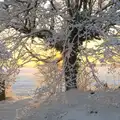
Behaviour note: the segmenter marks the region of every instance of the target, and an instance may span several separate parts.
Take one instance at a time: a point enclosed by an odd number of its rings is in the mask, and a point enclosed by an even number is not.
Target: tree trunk
[[[84,40],[86,39],[80,36],[79,35],[79,34],[83,34],[84,33],[84,29],[83,31],[78,30],[78,28],[74,26],[77,22],[78,23],[79,18],[79,14],[76,14],[75,19],[74,17],[73,21],[71,21],[70,25],[69,24],[68,22],[69,27],[70,26],[69,33],[70,36],[69,36],[65,46],[66,46],[66,50],[70,48],[69,47],[73,46],[72,47],[72,50],[69,56],[70,57],[64,56],[65,63],[64,61],[64,71],[65,77],[66,91],[71,90],[69,89],[77,88],[77,78],[78,68],[77,61],[78,47],[82,45]]]
[[[65,79],[66,91],[71,90],[69,89],[77,88],[77,80],[76,82],[77,78],[77,70],[78,72],[77,67],[77,61],[76,63],[77,57],[77,53],[75,50],[74,52],[72,51],[69,58],[67,58],[66,56],[64,65],[65,75]]]
[[[5,81],[1,82],[0,83],[0,101],[5,100]]]
[[[77,61],[77,57],[78,45],[79,47],[78,42],[78,29],[76,28],[69,28],[73,30],[69,30],[71,31],[70,35],[68,39],[68,42],[66,46],[66,49],[69,49],[70,46],[72,46],[72,50],[68,58],[68,56],[63,56],[65,57],[64,60],[65,60],[64,64],[64,68],[65,72],[64,71],[65,76],[65,80],[66,90],[67,91],[71,89],[77,88],[77,74],[78,70]]]

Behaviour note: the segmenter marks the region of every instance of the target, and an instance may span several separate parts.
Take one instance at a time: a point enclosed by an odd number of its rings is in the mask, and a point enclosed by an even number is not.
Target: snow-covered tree
[[[0,30],[2,31],[7,28],[8,29],[12,28],[16,30],[21,37],[22,38],[33,38],[37,37],[44,40],[49,47],[53,47],[60,51],[63,55],[64,63],[64,73],[66,85],[66,90],[73,88],[77,88],[77,81],[76,83],[77,78],[78,68],[77,59],[78,55],[82,48],[84,41],[89,41],[94,39],[99,40],[106,40],[102,46],[106,49],[108,45],[112,44],[120,46],[116,38],[119,33],[120,25],[120,0],[4,0],[0,5]],[[22,39],[16,40],[16,45],[19,45],[19,43],[22,43]],[[34,43],[34,39],[32,39],[33,44]],[[88,63],[90,62],[86,59]],[[109,53],[106,50],[104,51]],[[25,39],[24,42],[25,44]]]
[[[2,77],[3,73],[2,75],[3,71],[2,64],[0,64],[0,100],[4,100],[5,98],[5,93],[4,86],[5,84],[3,80],[2,81],[3,75]],[[1,40],[0,43],[0,62],[2,59],[2,61],[10,56],[8,55],[10,54],[8,54],[4,45]]]
[[[11,50],[12,49],[9,49],[7,41],[3,39],[1,39],[3,37],[1,33],[0,36],[1,34],[0,38],[0,101],[3,100],[7,99],[6,98],[7,89],[11,90],[10,89],[10,87],[15,80],[15,78],[19,71],[19,66],[17,62],[17,59],[15,59],[14,55]]]
[[[13,78],[16,72],[17,67],[16,69],[15,64],[15,62],[14,65],[9,62],[12,62],[8,59],[10,59],[14,62],[14,60],[12,58],[11,53],[10,53],[5,45],[6,44],[2,41],[4,40],[0,40],[0,100],[5,100],[6,96],[5,91],[9,84],[10,85],[14,79]]]

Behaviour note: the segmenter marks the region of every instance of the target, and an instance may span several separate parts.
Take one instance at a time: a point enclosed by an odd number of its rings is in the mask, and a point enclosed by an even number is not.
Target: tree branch
[[[26,45],[24,45],[25,48],[32,57],[35,58],[40,62],[41,61],[45,63],[49,63],[50,61],[47,60],[50,59],[50,57],[49,57],[45,59],[41,59],[38,57],[28,49]]]
[[[116,2],[112,2],[110,1],[107,5],[103,7],[95,13],[98,14],[112,5],[116,4],[114,3]]]
[[[83,5],[83,9],[86,10],[87,10],[87,8],[88,0],[84,0]]]
[[[67,0],[66,5],[67,3],[68,12],[71,17],[73,16],[73,15],[71,7],[70,0]]]
[[[83,0],[80,0],[79,3],[79,11],[82,7]]]
[[[51,5],[53,9],[57,12],[57,10],[53,2],[53,0],[50,0]]]

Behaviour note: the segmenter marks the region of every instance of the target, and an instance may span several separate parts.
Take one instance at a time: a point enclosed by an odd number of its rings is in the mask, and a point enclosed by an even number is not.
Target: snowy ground
[[[35,101],[32,105],[31,103],[31,99],[29,98],[25,99],[21,97],[20,98],[16,99],[16,97],[9,101],[1,101],[0,104],[0,120],[16,120],[15,117],[19,117],[22,119],[16,119],[19,120],[81,120],[120,120],[120,90],[112,91],[104,92],[106,91],[101,91],[97,92],[94,94],[90,94],[90,92],[83,92],[75,90],[72,90],[65,93],[60,94],[56,97],[53,97],[49,100],[43,104],[38,103],[42,100]],[[24,70],[20,73],[19,77],[24,76],[24,77],[25,78],[19,79],[13,86],[13,92],[17,95],[23,96],[25,95],[27,96],[29,90],[35,88],[36,84],[33,83],[32,78],[33,76],[30,75],[31,69],[30,71],[26,73],[26,78],[24,75],[26,69],[22,69]],[[114,82],[115,84],[119,84],[120,79],[120,75],[115,77],[108,74],[106,68],[100,68],[99,71],[99,75],[100,73],[101,80],[105,80],[109,82],[111,82],[114,78]]]
[[[17,111],[17,117],[22,117],[23,115],[23,118],[18,120],[81,120],[120,120],[120,90],[112,91],[104,92],[106,91],[97,92],[94,94],[90,94],[90,92],[81,92],[76,90],[72,90],[65,93],[60,94],[56,97],[52,97],[52,101],[50,98],[48,103],[48,101],[41,105],[38,105],[37,103],[34,103],[33,106],[30,104],[30,100],[26,99],[27,100],[22,100],[14,102],[0,102],[0,120],[14,120],[14,119],[16,115],[16,109]],[[24,109],[26,105],[29,108]],[[37,104],[37,106],[35,106],[36,104]],[[31,113],[32,110],[32,115]],[[23,113],[25,112],[26,114]]]
[[[81,120],[79,119],[86,120],[120,120],[120,100],[120,96],[119,98],[120,93],[119,91],[111,92],[100,92],[93,95],[92,95],[88,92],[84,93],[76,90],[72,90],[65,93],[64,92],[62,96],[61,94],[56,102],[56,97],[51,99],[55,99],[54,100],[48,104],[38,107],[36,111],[35,109],[35,113],[31,118],[31,116],[25,119],[24,117],[24,120],[63,120]]]

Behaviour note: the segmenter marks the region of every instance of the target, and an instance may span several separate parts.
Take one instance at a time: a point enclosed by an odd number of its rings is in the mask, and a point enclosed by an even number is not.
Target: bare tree
[[[12,28],[16,30],[22,38],[30,37],[30,38],[34,38],[37,37],[44,40],[46,44],[49,44],[49,47],[54,47],[58,50],[59,50],[63,53],[64,65],[64,70],[66,86],[66,90],[68,90],[72,88],[77,88],[77,77],[78,69],[77,60],[78,54],[80,51],[82,47],[84,41],[87,41],[95,39],[97,40],[106,39],[110,41],[112,39],[110,39],[113,35],[115,36],[118,32],[119,34],[120,16],[120,1],[118,0],[28,0],[3,0],[5,1],[1,3],[1,11],[0,13],[2,17],[0,18],[1,26],[1,31],[2,31],[7,28],[8,29]],[[21,39],[15,43],[18,45],[17,42],[19,43],[23,41]],[[34,39],[32,39],[32,42],[35,42]],[[31,54],[33,53],[28,52]]]

